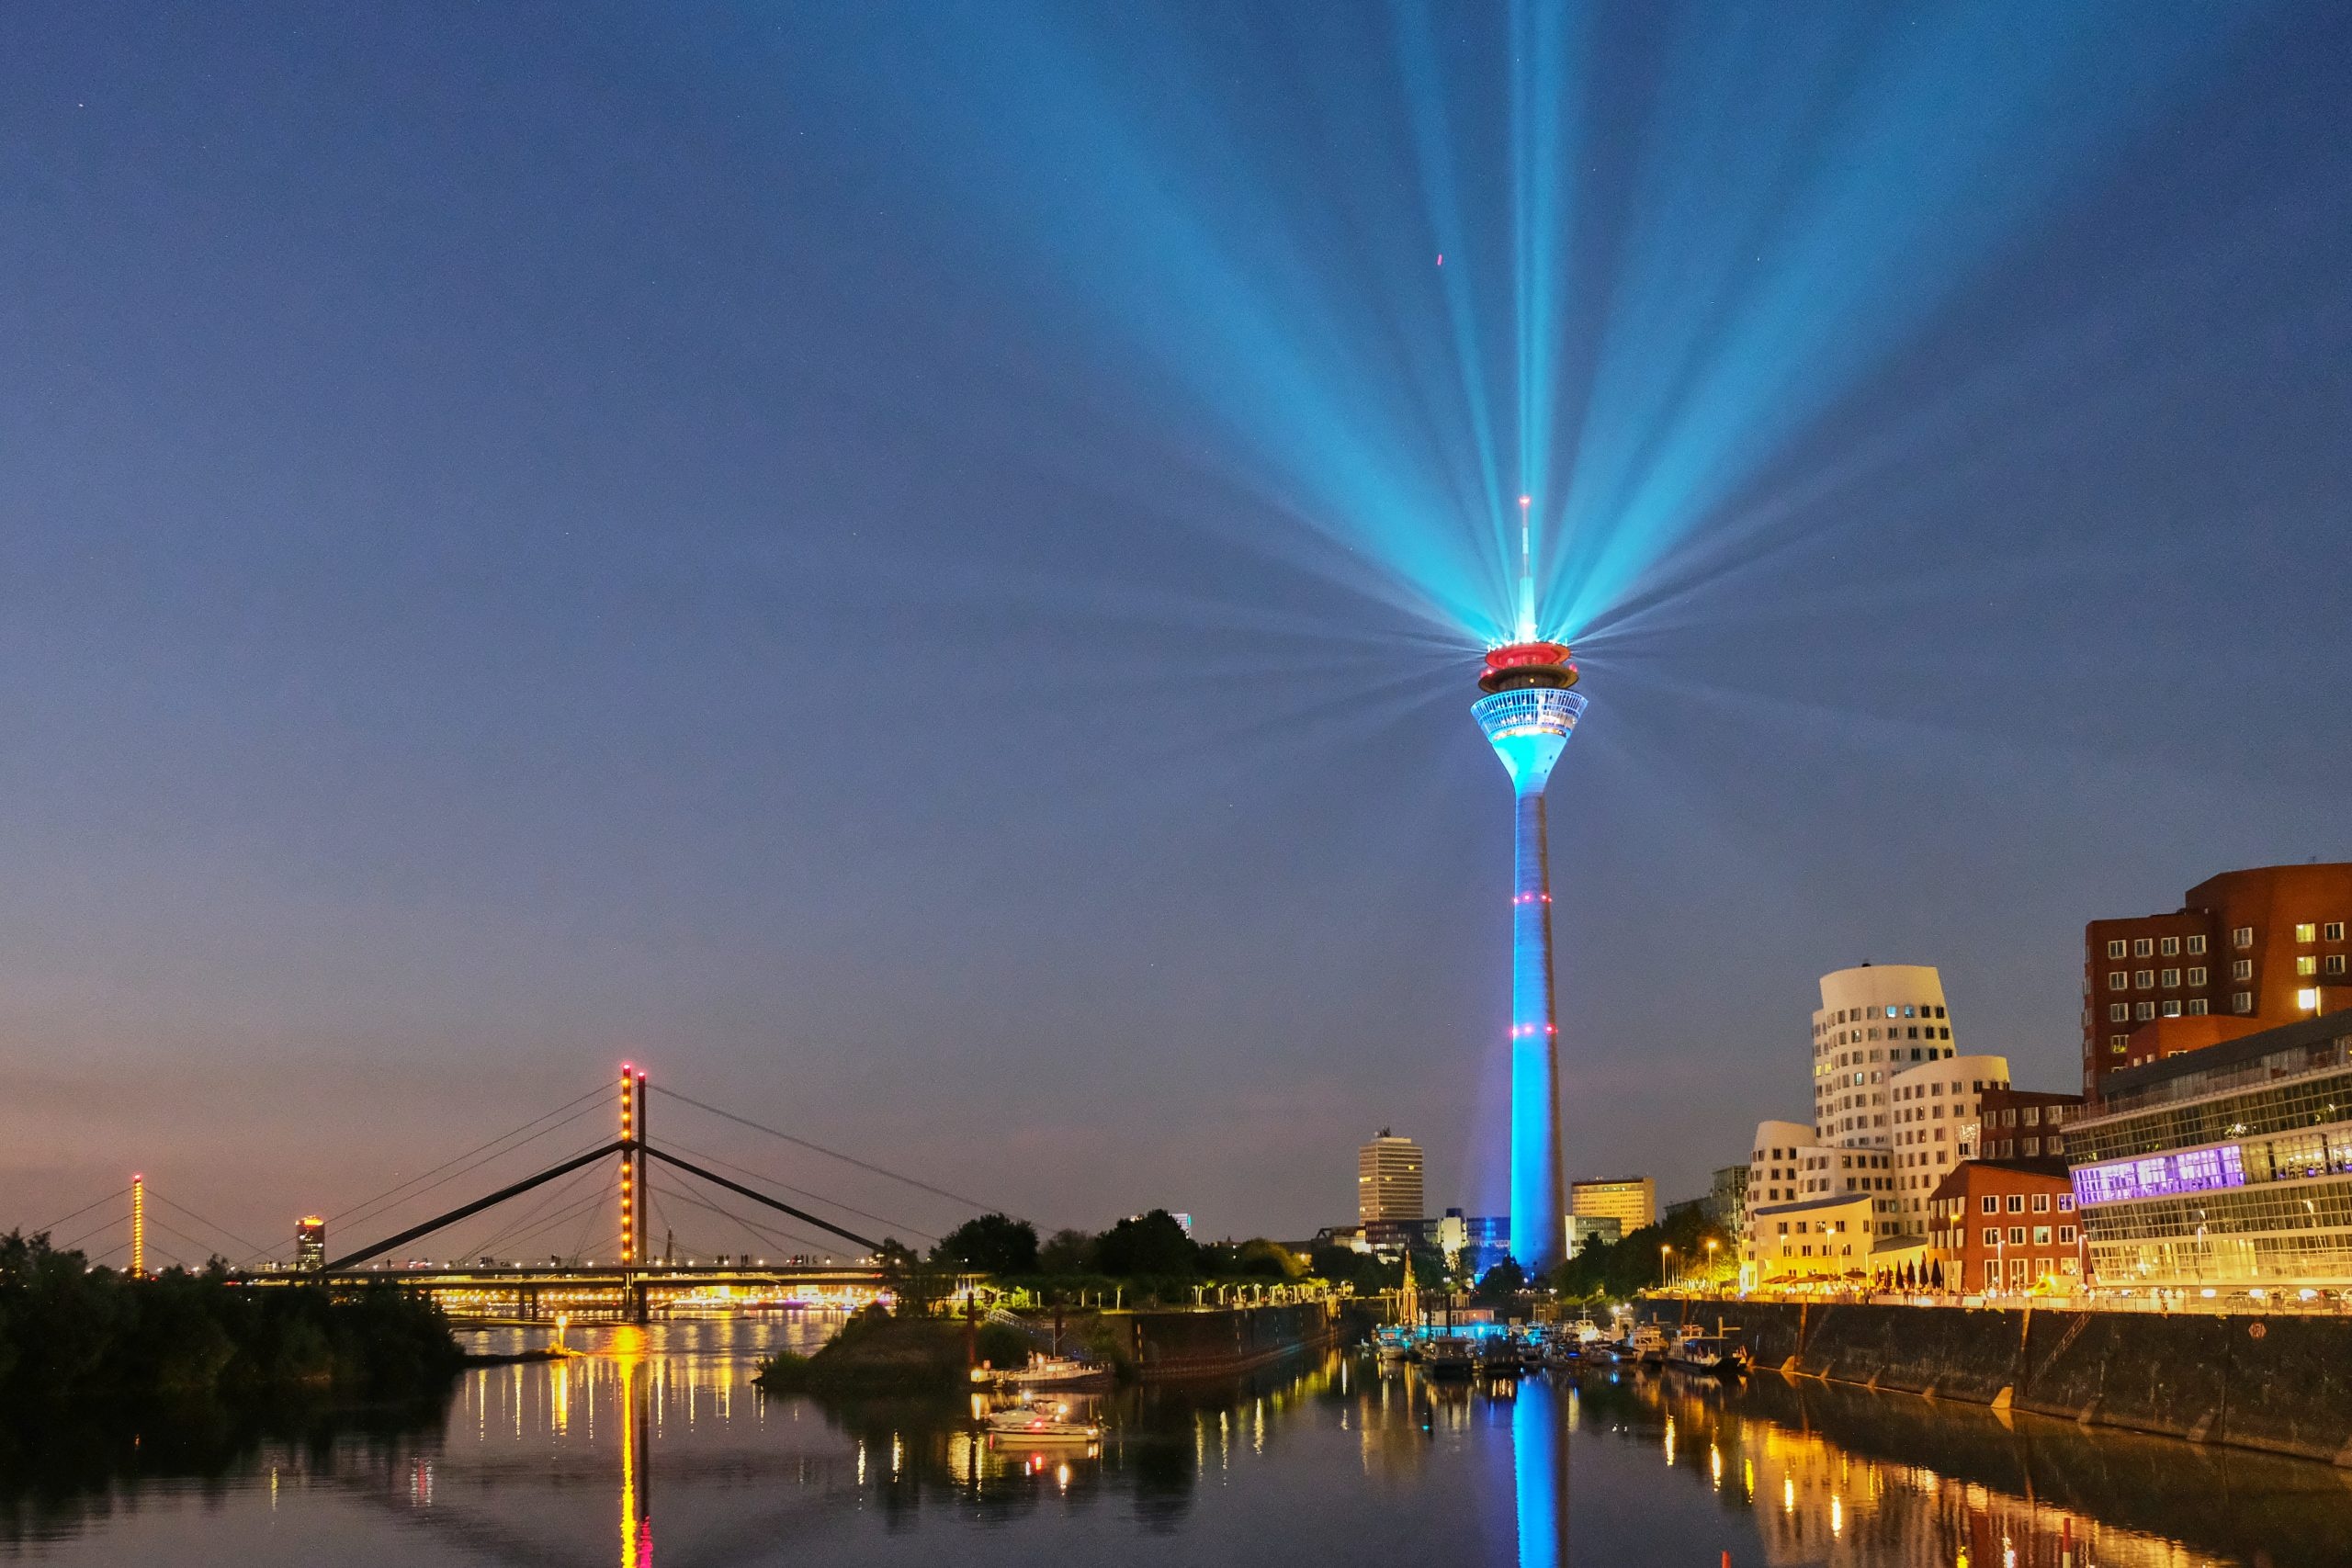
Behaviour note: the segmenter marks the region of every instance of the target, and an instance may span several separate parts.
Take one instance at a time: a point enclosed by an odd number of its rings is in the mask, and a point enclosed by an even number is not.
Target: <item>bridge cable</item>
[[[171,1225],[159,1216],[150,1214],[147,1223],[151,1230],[162,1230],[187,1242],[207,1255],[209,1259],[220,1258],[225,1268],[228,1260],[220,1256],[217,1248]]]
[[[417,1192],[406,1193],[406,1190],[427,1179],[527,1133],[531,1135],[521,1142],[526,1143],[555,1130],[552,1125],[532,1134],[531,1129],[558,1117],[564,1117],[566,1122],[587,1113],[586,1101],[603,1099],[610,1092],[605,1087],[600,1086],[538,1117],[355,1205],[325,1217],[330,1224],[356,1221],[363,1212],[379,1209],[394,1200],[396,1195],[417,1196],[465,1173],[458,1170]],[[498,1154],[514,1152],[511,1147]],[[523,1145],[517,1142],[513,1147],[519,1148]]]
[[[665,1136],[663,1145],[678,1149],[696,1158],[766,1183],[778,1189],[897,1230],[903,1231],[925,1240],[937,1241],[938,1236],[900,1221],[865,1211],[818,1193],[798,1188],[764,1173],[736,1164]]]
[[[49,1224],[35,1228],[23,1234],[33,1235],[51,1233],[59,1226],[89,1213],[104,1204],[128,1197],[132,1189],[126,1186]]]
[[[760,1132],[844,1163],[978,1211],[1009,1213],[1009,1211],[890,1170],[706,1103],[658,1084],[651,1086],[658,1093],[755,1131]]]
[[[502,1248],[537,1232],[542,1225],[569,1219],[575,1211],[572,1203],[567,1201],[594,1172],[594,1166],[582,1168],[562,1182],[551,1185],[550,1191],[521,1214],[506,1221],[476,1245],[464,1249],[477,1255],[495,1254]],[[600,1198],[603,1192],[602,1183],[594,1183],[589,1196]],[[560,1202],[560,1213],[547,1218],[548,1210]]]
[[[695,1165],[659,1145],[645,1145],[642,1152],[711,1184],[731,1191],[866,1248],[870,1252],[879,1250],[879,1243],[739,1182]]]
[[[220,1235],[247,1249],[248,1258],[259,1258],[272,1249],[259,1247],[184,1205],[150,1188],[150,1197],[203,1225],[213,1230]]]
[[[324,1271],[340,1272],[356,1263],[368,1261],[409,1242],[472,1216],[476,1213],[559,1179],[607,1156],[620,1152],[628,1145],[616,1140],[502,1188],[495,1192],[434,1217],[360,1250],[327,1263]]]
[[[749,1220],[714,1201],[698,1197],[682,1188],[673,1191],[672,1195],[683,1202],[731,1221],[747,1232],[763,1240],[783,1245],[789,1249],[808,1248],[822,1251],[825,1245],[811,1238],[780,1227],[767,1227]]]

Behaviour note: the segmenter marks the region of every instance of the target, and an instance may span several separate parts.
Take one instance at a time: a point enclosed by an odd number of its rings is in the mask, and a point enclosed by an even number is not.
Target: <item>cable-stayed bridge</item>
[[[804,1188],[696,1146],[650,1136],[652,1098],[974,1213],[986,1204],[650,1082],[646,1071],[624,1063],[616,1081],[596,1088],[334,1215],[303,1217],[293,1253],[258,1247],[163,1194],[143,1178],[42,1229],[85,1221],[84,1230],[55,1244],[69,1248],[113,1232],[121,1238],[92,1258],[143,1275],[159,1258],[190,1269],[217,1261],[256,1288],[311,1283],[345,1290],[384,1284],[431,1295],[458,1317],[538,1321],[558,1316],[647,1318],[672,1313],[862,1305],[882,1290],[881,1236],[937,1239],[918,1227]],[[393,1218],[449,1192],[462,1192],[528,1150],[541,1157],[605,1115],[607,1128],[528,1173],[394,1229]],[[345,1251],[328,1242],[356,1233],[376,1238]],[[677,1220],[704,1246],[676,1244]]]

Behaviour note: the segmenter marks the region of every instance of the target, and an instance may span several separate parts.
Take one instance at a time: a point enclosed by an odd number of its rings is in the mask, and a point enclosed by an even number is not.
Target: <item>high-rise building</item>
[[[1908,1066],[1954,1055],[1953,1031],[1937,968],[1928,965],[1864,964],[1822,976],[1819,984],[1822,1005],[1813,1015],[1813,1092],[1815,1131],[1820,1143],[1845,1147],[1890,1147],[1889,1079]]]
[[[2117,1070],[2352,1005],[2352,942],[2347,942],[2347,922],[2352,922],[2352,862],[2262,867],[2224,873],[2190,888],[2173,913],[2090,921],[2086,927],[2082,1017],[2084,1092],[2096,1098],[2103,1082]]]
[[[1385,1126],[1375,1139],[1360,1146],[1358,1163],[1358,1208],[1360,1224],[1367,1225],[1380,1221],[1419,1221],[1424,1214],[1423,1154],[1419,1145],[1408,1138],[1395,1135]]]
[[[1875,1184],[1897,1194],[1892,1210],[1905,1234],[1924,1234],[1932,1193],[1957,1164],[1974,1156],[1974,1134],[1991,1097],[2009,1090],[2009,1065],[2004,1056],[1978,1055],[1952,1057],[1905,1066],[1889,1080],[1891,1179]]]
[[[1657,1223],[1655,1180],[1645,1176],[1574,1181],[1570,1189],[1570,1213],[1581,1219],[1616,1219],[1623,1235]]]
[[[1473,714],[1510,775],[1516,798],[1512,929],[1510,1233],[1513,1254],[1532,1276],[1557,1262],[1566,1245],[1558,1100],[1557,1026],[1553,990],[1551,902],[1544,789],[1587,703],[1572,689],[1579,678],[1566,646],[1535,638],[1530,578],[1523,563],[1520,640],[1487,652]]]
[[[316,1270],[322,1269],[325,1261],[326,1224],[322,1216],[306,1215],[298,1223],[297,1235],[296,1266],[299,1270]]]
[[[1707,1203],[1708,1216],[1713,1223],[1738,1235],[1744,1228],[1747,1206],[1747,1183],[1750,1168],[1749,1164],[1742,1163],[1716,1169],[1712,1175]]]

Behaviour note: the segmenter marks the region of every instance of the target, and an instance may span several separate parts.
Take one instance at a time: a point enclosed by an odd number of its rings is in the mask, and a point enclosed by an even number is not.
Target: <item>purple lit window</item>
[[[2078,1201],[2085,1204],[2108,1203],[2243,1186],[2245,1180],[2239,1145],[2076,1168],[2071,1175]]]

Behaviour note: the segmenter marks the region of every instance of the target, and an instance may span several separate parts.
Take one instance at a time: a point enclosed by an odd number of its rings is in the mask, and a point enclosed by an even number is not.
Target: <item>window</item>
[[[2162,956],[2177,956],[2181,945],[2177,937],[2165,937],[2160,940],[2159,952]]]
[[[2026,1244],[2027,1231],[2025,1226],[2013,1226],[2008,1229],[2008,1246],[2021,1246]]]
[[[2179,988],[2182,981],[2182,971],[2177,967],[2164,969],[2161,973],[2160,983],[2163,987],[2168,989]]]
[[[2000,1232],[1996,1227],[1985,1227],[1984,1231],[1984,1244],[1987,1247],[1997,1247],[1999,1243]]]
[[[2234,947],[2241,950],[2250,949],[2254,943],[2254,928],[2250,926],[2233,928],[2232,934],[2232,942]]]
[[[2046,1148],[2049,1155],[2055,1156],[2064,1153],[2064,1141],[2061,1136],[2053,1134],[2046,1138]]]
[[[2052,1244],[2052,1227],[2047,1225],[2037,1225],[2032,1228],[2032,1245],[2039,1247],[2046,1247]]]
[[[2133,1009],[2134,1018],[2139,1021],[2147,1021],[2154,1018],[2154,1004],[2150,1001],[2142,1001],[2135,1004]]]
[[[2233,992],[2232,1003],[2233,1012],[2241,1015],[2250,1015],[2254,1010],[2254,1002],[2253,994],[2248,991]]]
[[[2324,972],[2331,976],[2344,976],[2346,971],[2346,957],[2343,954],[2329,954],[2325,960]]]
[[[2119,959],[2127,956],[2127,944],[2121,940],[2110,940],[2106,945],[2107,956],[2111,959]]]
[[[2192,988],[2200,988],[2209,985],[2210,972],[2206,966],[2199,965],[2188,968],[2187,976],[2187,984]]]
[[[2253,978],[2253,962],[2249,959],[2239,959],[2233,962],[2232,968],[2232,978],[2242,982]]]
[[[1991,1214],[1998,1213],[1998,1200],[1996,1196],[1988,1194],[1983,1197],[1981,1201],[1982,1212],[1986,1214]]]
[[[2160,1004],[2161,1011],[2160,1015],[2168,1018],[2175,1018],[2182,1016],[2182,1003],[2176,999],[2165,999]]]
[[[2154,987],[2155,979],[2154,970],[2143,969],[2135,972],[2134,979],[2135,988],[2146,989]]]
[[[2200,955],[2206,953],[2206,938],[2200,934],[2189,936],[2187,940],[2186,951],[2190,955]]]
[[[2342,921],[2335,921],[2326,923],[2324,933],[2325,940],[2331,942],[2340,942],[2345,940],[2346,932],[2346,923]]]
[[[2072,1194],[2061,1193],[2057,1200],[2057,1212],[2064,1213],[2074,1212],[2075,1200]]]
[[[2316,924],[2310,922],[2301,922],[2295,926],[2295,940],[2300,943],[2309,943],[2317,940]]]
[[[2132,953],[2134,957],[2146,957],[2153,955],[2154,946],[2152,940],[2146,937],[2133,940]]]
[[[2015,1193],[2007,1195],[2007,1211],[2011,1213],[2024,1213],[2024,1195]]]
[[[2199,998],[2189,999],[2187,1009],[2188,1016],[2207,1016],[2209,1011],[2209,1003],[2206,998]]]
[[[2295,972],[2300,976],[2309,976],[2318,974],[2318,957],[2313,954],[2298,955],[2295,964]]]
[[[2048,1213],[2050,1208],[2050,1193],[2037,1193],[2032,1195],[2031,1211],[2037,1213]]]
[[[2034,1106],[2026,1106],[2021,1112],[2022,1124],[2030,1127],[2041,1125],[2041,1109]]]
[[[2114,1034],[2109,1036],[2110,1054],[2120,1055],[2124,1054],[2128,1051],[2128,1036],[2123,1034]]]

